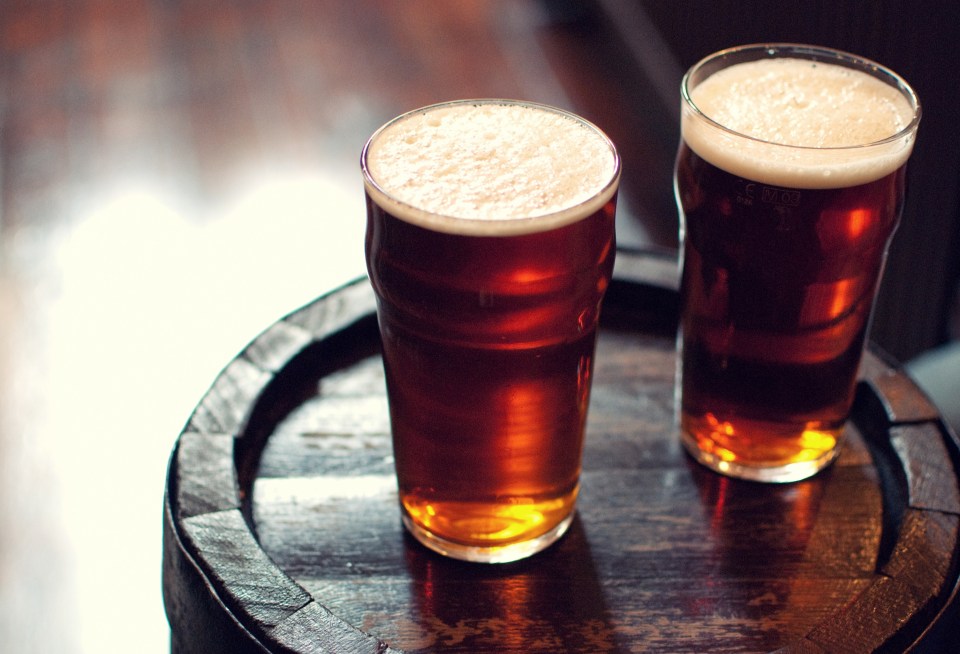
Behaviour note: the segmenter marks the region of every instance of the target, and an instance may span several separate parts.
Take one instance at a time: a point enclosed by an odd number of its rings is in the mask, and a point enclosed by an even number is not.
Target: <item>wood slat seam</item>
[[[322,654],[335,652],[339,654],[401,654],[400,650],[393,649],[386,643],[346,622],[317,601],[312,601],[283,620],[270,631],[271,639],[285,649],[302,654]]]
[[[351,282],[337,290],[323,296],[299,310],[288,315],[283,321],[307,330],[317,341],[338,331],[345,329],[356,322],[374,313],[376,309],[375,299],[366,276]]]
[[[239,510],[225,510],[190,517],[180,521],[184,538],[191,555],[205,572],[218,595],[240,619],[245,626],[265,633],[313,600],[310,594],[280,569],[260,547]]]
[[[263,370],[273,373],[279,372],[289,361],[293,359],[314,341],[312,333],[297,324],[284,321],[279,321],[259,334],[242,352],[241,356]]]
[[[215,433],[242,433],[256,399],[273,378],[273,374],[264,370],[249,360],[238,357],[231,362],[217,377],[193,413],[185,430]]]
[[[175,494],[173,502],[176,515],[182,518],[223,510],[240,508],[239,485],[233,459],[235,435],[230,433],[217,433],[186,431],[179,438],[171,472],[175,480]]]

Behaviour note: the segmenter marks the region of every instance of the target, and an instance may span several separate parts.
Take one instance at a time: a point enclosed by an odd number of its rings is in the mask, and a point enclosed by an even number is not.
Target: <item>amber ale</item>
[[[722,473],[762,481],[792,481],[810,476],[835,459],[854,394],[857,371],[888,246],[899,221],[904,195],[904,172],[919,118],[919,104],[907,85],[891,72],[848,55],[811,47],[763,45],[724,51],[694,66],[684,79],[681,141],[676,166],[676,194],[681,211],[682,267],[678,376],[679,426],[684,446],[697,460]]]
[[[555,541],[570,525],[577,496],[598,318],[615,257],[614,216],[620,163],[613,145],[597,128],[566,112],[534,104],[491,100],[447,103],[405,114],[374,133],[363,154],[368,216],[365,257],[377,300],[402,517],[408,530],[425,545],[447,555],[472,561],[505,562],[528,556]]]

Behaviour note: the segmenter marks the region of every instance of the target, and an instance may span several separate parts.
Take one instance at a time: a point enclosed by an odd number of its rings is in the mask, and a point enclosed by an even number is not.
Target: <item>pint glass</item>
[[[682,443],[696,460],[723,474],[760,481],[787,482],[811,476],[835,459],[854,396],[856,377],[875,296],[891,238],[899,222],[904,195],[905,166],[912,149],[920,114],[918,99],[904,80],[882,66],[849,54],[812,46],[763,44],[739,47],[711,55],[690,68],[682,82],[681,140],[675,169],[675,190],[681,217],[681,316],[678,336],[677,413]]]
[[[577,495],[599,313],[615,257],[614,217],[621,164],[613,144],[597,127],[565,111],[537,104],[499,100],[472,100],[434,105],[399,116],[376,132],[363,149],[362,164],[367,202],[366,261],[377,304],[402,519],[408,531],[427,547],[451,557],[480,562],[507,562],[529,556],[559,539],[572,521]]]

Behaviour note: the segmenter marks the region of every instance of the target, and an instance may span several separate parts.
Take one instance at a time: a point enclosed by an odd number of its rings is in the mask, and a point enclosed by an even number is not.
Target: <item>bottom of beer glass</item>
[[[426,529],[413,520],[406,512],[402,513],[403,524],[410,534],[426,547],[444,556],[465,561],[484,563],[508,563],[529,557],[545,549],[561,538],[568,529],[573,520],[574,513],[572,509],[569,514],[550,530],[529,539],[493,545],[466,544],[446,539]]]
[[[733,428],[728,426],[726,430],[697,428],[700,421],[685,417],[681,429],[681,441],[685,449],[696,461],[723,475],[753,481],[771,483],[788,483],[802,480],[813,476],[831,464],[839,454],[841,429],[785,428],[769,425],[766,431],[753,424],[749,436],[736,434]]]

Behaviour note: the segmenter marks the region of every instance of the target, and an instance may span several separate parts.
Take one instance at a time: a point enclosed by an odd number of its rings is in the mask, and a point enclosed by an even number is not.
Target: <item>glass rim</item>
[[[719,50],[701,59],[687,70],[681,81],[681,94],[684,105],[692,110],[697,118],[722,131],[740,138],[770,146],[800,151],[837,152],[857,150],[888,145],[908,137],[916,132],[922,115],[921,103],[913,88],[904,78],[889,68],[870,59],[845,51],[824,46],[784,42],[772,42],[741,45]],[[761,53],[755,57],[739,60],[734,63],[744,63],[761,59],[794,56],[799,58],[836,64],[861,71],[897,89],[908,101],[913,110],[913,116],[907,124],[893,135],[874,141],[852,145],[826,146],[794,145],[770,141],[743,133],[720,123],[703,113],[690,96],[690,83],[695,75],[711,64],[744,53]]]
[[[581,214],[585,217],[591,214],[582,210],[596,203],[596,211],[612,198],[619,185],[622,169],[621,157],[614,143],[601,128],[589,120],[569,110],[540,102],[517,99],[488,97],[484,98],[467,98],[438,102],[403,112],[380,126],[366,141],[361,152],[361,168],[366,188],[404,211],[423,218],[423,225],[420,221],[411,223],[439,231],[454,232],[454,228],[444,229],[444,224],[454,222],[461,227],[455,233],[472,236],[512,236],[549,231],[578,221],[571,218]],[[450,106],[460,105],[501,105],[530,107],[561,115],[582,125],[602,139],[609,149],[613,160],[613,168],[610,176],[596,192],[584,200],[558,210],[534,215],[502,219],[489,219],[464,217],[427,210],[404,201],[382,187],[374,177],[368,166],[368,156],[371,146],[383,132],[412,116]],[[495,234],[487,234],[485,227],[495,222],[503,229]],[[531,223],[543,224],[542,228],[530,229]],[[502,228],[508,224],[513,228]]]

